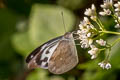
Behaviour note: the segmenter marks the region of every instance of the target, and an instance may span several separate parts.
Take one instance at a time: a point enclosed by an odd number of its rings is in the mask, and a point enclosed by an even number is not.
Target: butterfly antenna
[[[64,21],[64,17],[63,12],[61,12],[62,18],[63,23],[65,32],[66,32],[65,22]]]

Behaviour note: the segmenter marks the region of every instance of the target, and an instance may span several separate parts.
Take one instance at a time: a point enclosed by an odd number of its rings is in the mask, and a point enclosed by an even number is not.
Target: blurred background
[[[112,68],[109,70],[105,70],[101,69],[98,65],[98,62],[101,62],[104,58],[104,54],[100,54],[100,55],[97,59],[93,60],[90,59],[90,57],[85,49],[81,49],[80,46],[77,46],[77,49],[79,57],[79,63],[75,68],[68,72],[61,75],[55,75],[51,73],[47,70],[42,69],[28,70],[26,66],[25,59],[27,55],[37,47],[43,43],[51,39],[64,34],[65,33],[62,21],[61,12],[61,10],[64,14],[64,19],[67,30],[68,31],[72,31],[78,29],[78,25],[81,19],[82,20],[83,18],[85,9],[91,7],[92,2],[93,3],[97,6],[97,11],[100,11],[100,4],[102,4],[102,0],[0,0],[0,80],[120,80],[120,49],[119,51],[120,44],[116,45],[112,50],[112,54],[110,60],[111,65],[112,63]],[[112,21],[111,17],[99,17],[101,18],[103,23],[106,27],[108,30],[112,30],[116,31],[113,28],[114,24]],[[109,38],[110,41],[114,40],[116,36],[114,35],[107,35],[103,37],[105,38]]]

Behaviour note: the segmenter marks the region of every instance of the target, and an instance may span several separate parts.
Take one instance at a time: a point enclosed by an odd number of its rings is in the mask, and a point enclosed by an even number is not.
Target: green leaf
[[[110,61],[112,65],[112,69],[118,69],[116,68],[120,69],[120,42],[117,43],[113,46],[111,50]],[[111,43],[115,41],[115,39],[120,38],[118,36],[116,37],[117,36],[113,37],[110,39],[109,38],[110,41],[108,42],[112,42]]]
[[[64,34],[65,32],[62,18],[61,11],[64,13],[64,19],[67,30],[68,31],[70,31],[72,28],[74,24],[75,19],[73,14],[69,11],[61,7],[50,5],[43,5],[37,4],[33,6],[32,9],[30,18],[29,31],[29,36],[32,42],[35,46],[37,46],[51,39]]]
[[[17,33],[13,35],[12,39],[13,45],[16,50],[17,51],[24,56],[26,56],[27,53],[30,53],[31,50],[32,52],[33,46],[30,42],[29,37],[27,32],[25,33],[26,32],[22,33]]]
[[[41,69],[37,69],[33,72],[32,72],[28,75],[26,80],[49,80],[47,76],[47,72],[45,70]]]
[[[29,27],[27,31],[25,32],[18,32],[14,35],[13,36],[12,40],[14,47],[18,52],[24,56],[28,55],[32,50],[49,40],[58,36],[60,36],[64,34],[65,32],[62,20],[61,11],[63,11],[64,15],[64,19],[67,31],[73,30],[72,29],[72,28],[74,24],[75,18],[74,16],[70,11],[58,6],[48,5],[34,4],[36,5],[33,5],[31,12],[29,23]],[[22,26],[26,27],[25,25]]]

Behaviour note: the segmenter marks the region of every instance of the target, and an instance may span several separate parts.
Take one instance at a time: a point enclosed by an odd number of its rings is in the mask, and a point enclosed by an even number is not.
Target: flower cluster
[[[77,34],[79,35],[80,45],[81,43],[81,48],[92,48],[87,52],[91,55],[91,59],[95,59],[97,56],[99,52],[99,50],[93,43],[94,39],[93,41],[93,37],[96,33],[96,28],[92,25],[87,17],[84,17],[84,20],[80,22],[79,27],[78,31],[77,29]],[[98,40],[95,40],[97,41],[95,42],[101,46],[106,46],[106,41],[105,41],[102,39]]]
[[[104,69],[109,69],[111,68],[111,64],[109,62],[109,57],[111,48],[117,41],[117,40],[120,41],[120,39],[119,38],[115,41],[110,44],[103,39],[101,37],[105,34],[115,34],[120,35],[120,33],[118,32],[107,31],[101,21],[97,15],[98,15],[96,11],[96,8],[94,4],[92,4],[91,8],[86,9],[84,13],[87,17],[84,17],[83,21],[81,21],[79,25],[79,29],[77,31],[78,38],[80,41],[81,48],[88,48],[89,50],[88,49],[88,54],[91,55],[91,59],[94,59],[98,57],[98,54],[100,54],[102,50],[103,51],[108,50],[108,55],[104,56],[107,57],[101,62],[97,64]],[[115,21],[117,23],[115,27],[116,28],[120,28],[120,4],[119,0],[115,5],[112,0],[104,0],[104,2],[101,6],[101,8],[104,10],[98,13],[103,16],[108,16],[108,15],[112,17]],[[98,26],[99,27],[95,27],[90,21],[95,22]]]
[[[93,40],[91,39],[92,33],[92,29],[94,29],[94,26],[92,25],[87,17],[84,17],[84,20],[80,22],[79,26],[79,30],[77,30],[77,34],[79,35],[79,39],[81,40],[80,44],[81,42],[81,47],[83,48],[87,48],[92,44]]]
[[[120,2],[119,2],[115,4],[114,5],[116,13],[117,12],[119,12],[120,10]]]
[[[99,66],[104,69],[110,69],[111,68],[111,64],[108,62],[103,62],[105,61],[98,63]]]
[[[103,11],[98,13],[103,16],[106,15],[111,15],[111,11],[108,9],[103,9]]]
[[[116,23],[115,28],[120,28],[120,2],[119,2],[115,4],[114,3],[115,11],[115,17],[118,19],[116,20],[115,21],[117,24]]]
[[[116,23],[117,23],[115,26],[115,28],[120,28],[120,2],[119,1],[116,3],[114,5],[112,0],[105,0],[103,4],[102,3],[101,8],[103,8],[103,11],[99,12],[99,14],[103,16],[110,15],[114,17],[112,18],[114,18]]]
[[[78,31],[77,29],[77,34],[79,35],[80,45],[81,43],[81,48],[92,48],[87,52],[91,55],[91,59],[95,59],[97,56],[100,50],[93,44],[94,40],[93,38],[96,33],[97,35],[97,30],[91,23],[87,17],[84,17],[84,20],[80,22],[79,27]],[[96,9],[94,4],[92,4],[91,8],[86,9],[85,14],[84,12],[85,15],[90,17],[90,19],[93,19],[91,20],[96,21],[97,16],[96,15]],[[102,39],[98,40],[95,40],[97,41],[95,42],[101,46],[106,46],[106,41],[105,41]]]
[[[92,4],[91,8],[86,9],[85,13],[84,14],[88,16],[91,16],[89,17],[93,20],[96,20],[96,9],[94,4]]]
[[[105,41],[102,39],[98,40],[96,40],[96,44],[97,43],[102,46],[106,46],[106,41]]]
[[[103,9],[104,10],[98,13],[103,16],[107,15],[111,15],[111,10],[110,10],[112,6],[113,2],[112,0],[104,0],[104,4],[101,5],[101,6]]]
[[[99,51],[99,49],[94,45],[89,46],[92,47],[90,48],[92,49],[87,52],[91,55],[91,59],[95,59],[96,58],[98,54],[97,54]]]

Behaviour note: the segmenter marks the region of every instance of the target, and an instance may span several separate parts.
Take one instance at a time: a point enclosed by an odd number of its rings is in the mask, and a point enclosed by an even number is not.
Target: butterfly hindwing
[[[48,67],[49,71],[55,74],[61,74],[68,71],[77,65],[78,61],[77,51],[76,48],[73,38],[72,34],[68,34],[66,35],[70,37],[67,39],[68,38],[63,39],[60,41],[58,46],[51,57],[49,63],[48,62]]]
[[[40,67],[46,69],[48,68],[48,64],[50,57],[56,48],[58,44],[62,37],[62,36],[55,38],[45,43],[39,47],[34,50],[26,59],[26,63],[28,63],[28,67],[31,68],[36,68]]]

